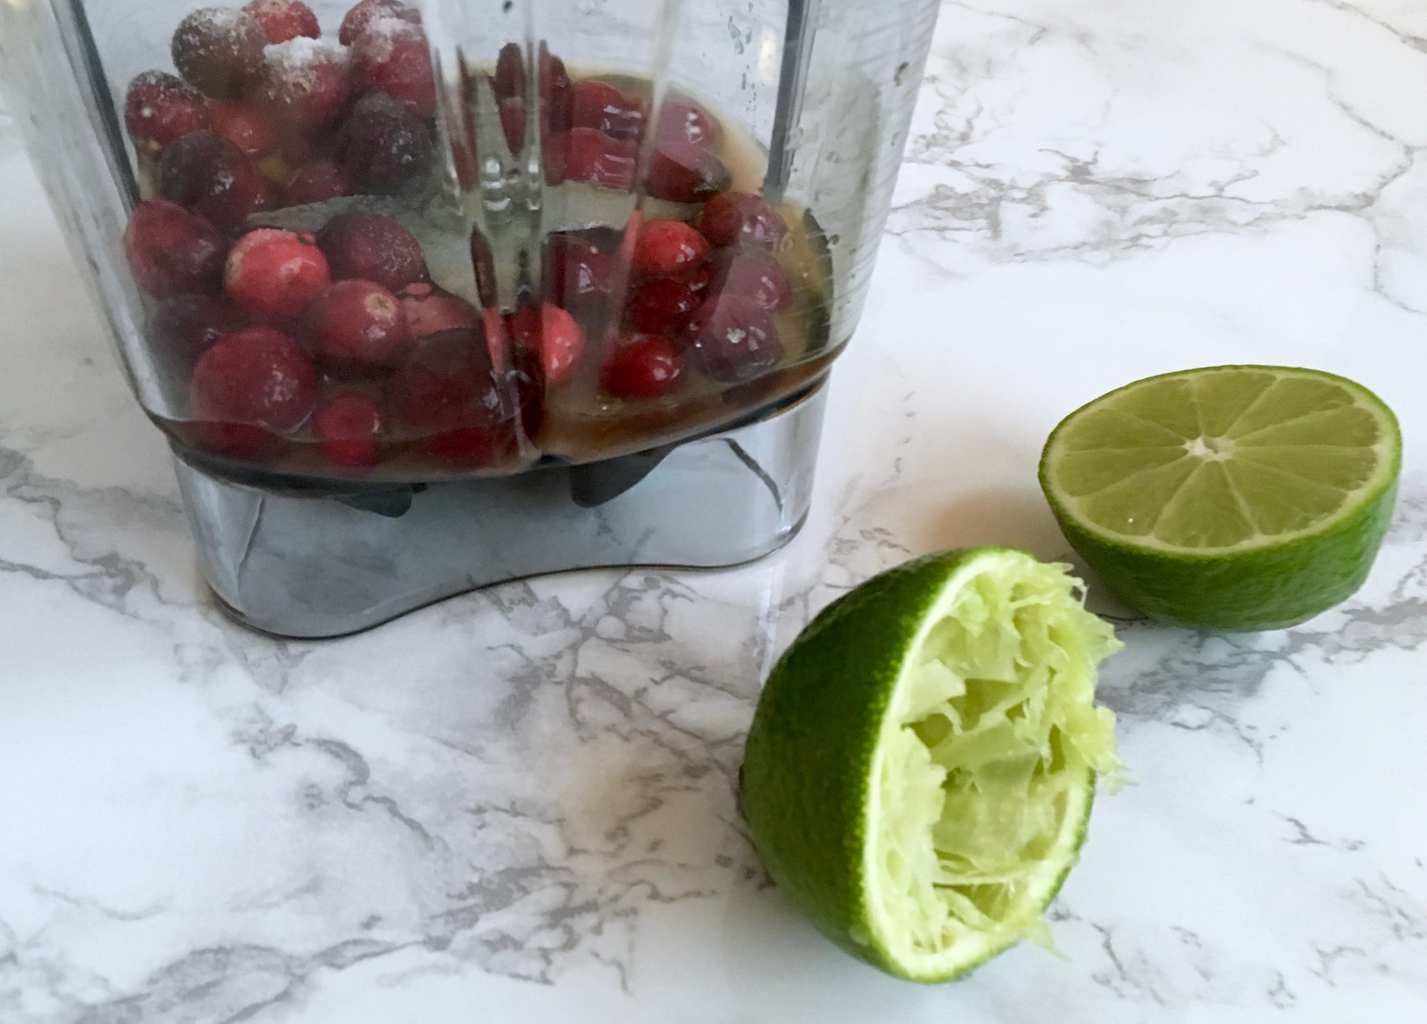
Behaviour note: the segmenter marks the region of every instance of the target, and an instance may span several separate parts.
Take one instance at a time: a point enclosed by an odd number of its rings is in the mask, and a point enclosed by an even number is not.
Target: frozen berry
[[[304,316],[305,328],[314,345],[317,359],[325,367],[341,375],[357,375],[396,367],[411,342],[401,304],[391,291],[372,281],[344,280],[332,285],[311,303]]]
[[[739,247],[721,251],[714,259],[714,287],[718,292],[748,299],[761,308],[771,312],[783,309],[792,301],[792,288],[787,276],[778,262],[764,250],[748,247]]]
[[[653,398],[667,394],[679,384],[683,374],[683,358],[678,347],[670,337],[660,334],[638,334],[620,344],[610,356],[601,371],[601,386],[607,392],[616,396],[629,398]]]
[[[230,233],[240,230],[252,214],[272,208],[276,205],[275,187],[234,144],[207,131],[190,133],[165,149],[160,164],[160,192],[165,198],[190,208],[208,218],[215,226]]]
[[[423,446],[431,456],[452,465],[476,468],[493,464],[513,449],[515,413],[502,377],[494,372],[482,330],[447,331],[420,341],[392,380],[390,393],[397,412],[408,426],[428,435]]]
[[[318,242],[328,260],[334,279],[357,278],[376,282],[395,292],[410,283],[427,280],[428,273],[423,251],[416,237],[393,217],[356,211],[352,211],[334,216],[318,234]]]
[[[524,149],[526,117],[524,100],[518,96],[499,100],[499,114],[503,132],[508,147],[514,153],[520,153]]]
[[[718,381],[730,383],[747,381],[769,369],[783,358],[783,348],[770,315],[750,299],[725,293],[712,295],[694,314],[685,329],[685,338],[691,343],[696,363],[703,373]]]
[[[208,220],[171,202],[155,200],[142,203],[134,210],[125,233],[125,246],[130,266],[140,286],[151,295],[161,298],[182,294],[216,292],[221,285],[227,245],[222,235]]]
[[[158,71],[146,71],[137,76],[130,84],[125,102],[125,117],[127,128],[135,144],[157,150],[192,132],[206,128],[209,123],[209,102],[192,87],[173,75]]]
[[[194,368],[190,392],[192,414],[199,437],[208,446],[229,455],[253,457],[269,451],[277,441],[272,432],[289,432],[300,426],[311,413],[318,394],[318,375],[307,357],[291,337],[271,327],[255,326],[224,335],[203,354]]]
[[[282,43],[297,37],[320,38],[321,30],[316,14],[302,0],[253,0],[244,7],[244,11],[254,17],[262,28],[269,43]]]
[[[363,0],[347,12],[339,31],[339,41],[345,45],[351,45],[366,31],[372,22],[384,19],[396,19],[413,24],[420,24],[421,17],[418,11],[409,7],[400,0]]]
[[[645,276],[674,274],[687,270],[702,262],[709,252],[709,244],[695,228],[681,221],[666,219],[652,219],[645,222],[639,232],[634,251],[634,270]]]
[[[692,314],[701,306],[702,297],[689,280],[676,276],[649,278],[635,286],[627,301],[625,315],[626,323],[636,331],[673,334],[683,328]]]
[[[347,176],[335,162],[326,158],[318,158],[303,166],[288,183],[283,194],[283,205],[289,207],[327,201],[352,194],[354,190]]]
[[[237,98],[252,81],[260,68],[267,39],[259,22],[249,14],[231,7],[206,7],[194,11],[181,21],[172,39],[172,59],[184,79],[212,98]]]
[[[248,316],[223,297],[210,295],[185,294],[163,301],[156,309],[149,323],[149,332],[171,378],[176,381],[187,381],[198,358],[223,336],[249,325]]]
[[[731,181],[731,176],[726,166],[714,153],[705,147],[684,141],[661,140],[653,151],[645,181],[646,192],[653,197],[683,203],[701,202],[726,189]]]
[[[361,394],[348,392],[336,395],[319,407],[313,418],[314,429],[320,440],[320,451],[326,460],[337,466],[349,468],[367,468],[375,465],[380,459],[380,438],[385,424],[381,405],[373,399]]]
[[[616,139],[590,128],[572,128],[565,137],[563,179],[588,183],[603,188],[628,192],[633,188],[636,177],[637,145],[631,141]]]
[[[572,87],[570,76],[562,59],[549,53],[542,41],[539,52],[539,86],[544,128],[550,132],[565,132],[571,127]]]
[[[327,45],[306,37],[298,37],[286,42],[267,47],[256,87],[258,97],[286,127],[300,135],[309,135],[319,132],[334,122],[344,109],[349,93],[348,68],[343,54]]]
[[[781,215],[759,194],[731,191],[714,196],[706,202],[695,221],[698,228],[713,245],[722,247],[738,244],[752,244],[776,248],[787,233],[787,227]]]
[[[493,89],[498,99],[503,99],[523,97],[525,92],[525,76],[524,51],[519,44],[512,42],[504,45],[499,52],[493,82]]]
[[[485,322],[480,311],[461,297],[439,290],[427,282],[408,285],[399,295],[407,331],[414,340],[451,330],[468,330],[481,327]]]
[[[589,78],[573,84],[571,94],[571,126],[594,129],[616,138],[637,139],[642,132],[644,117],[643,106],[611,84]]]
[[[533,305],[524,306],[509,318],[510,335],[515,349],[540,353],[540,366],[545,378],[552,384],[562,383],[572,376],[585,346],[584,331],[570,313],[550,303],[543,303],[538,308]]]
[[[377,92],[385,93],[404,105],[415,115],[423,118],[431,116],[436,110],[436,89],[428,40],[421,28],[403,21],[387,18],[372,21],[354,43],[351,50],[353,86],[358,93]]]
[[[301,236],[288,231],[276,229],[257,229],[242,237],[229,253],[224,275],[225,288],[229,296],[241,307],[256,315],[280,319],[294,319],[331,284],[329,267],[322,252],[310,235]]]
[[[659,139],[663,141],[682,142],[705,147],[711,147],[717,144],[719,137],[717,122],[700,106],[690,101],[678,99],[669,99],[661,106],[657,130]]]
[[[595,313],[607,303],[614,286],[617,240],[605,242],[574,233],[555,233],[548,238],[545,249],[544,280],[545,295],[550,301],[580,316]]]
[[[266,111],[251,103],[240,101],[220,101],[213,105],[211,116],[212,131],[218,136],[232,143],[247,157],[259,158],[273,152],[277,146],[277,133]]]
[[[424,176],[430,167],[432,156],[432,140],[424,123],[396,101],[382,93],[372,93],[356,104],[338,139],[336,155],[339,163],[355,184],[367,191],[382,194],[396,193],[406,182]]]

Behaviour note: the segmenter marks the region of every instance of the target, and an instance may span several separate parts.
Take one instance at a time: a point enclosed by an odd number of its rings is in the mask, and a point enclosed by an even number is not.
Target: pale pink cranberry
[[[684,335],[697,366],[705,375],[721,382],[731,383],[747,381],[770,369],[782,359],[784,351],[771,315],[750,299],[725,293],[712,295],[695,313],[685,328]]]
[[[616,139],[590,128],[574,128],[564,135],[563,164],[563,179],[588,183],[602,188],[628,192],[633,188],[636,177],[637,146],[634,142]]]
[[[430,117],[436,110],[436,89],[428,40],[420,28],[400,20],[379,19],[369,23],[367,29],[355,40],[351,52],[353,85],[358,93],[383,92],[406,106],[416,117]]]
[[[212,129],[215,134],[230,142],[249,158],[260,158],[271,153],[277,148],[278,134],[267,111],[251,103],[242,101],[220,101],[213,105],[211,116]]]
[[[236,98],[245,91],[257,75],[268,40],[257,20],[239,9],[228,7],[206,7],[194,11],[181,21],[172,39],[172,59],[182,77],[206,95],[215,98]]]
[[[681,330],[702,303],[702,297],[691,281],[677,276],[647,278],[632,289],[626,304],[625,322],[638,332],[674,334]]]
[[[320,442],[319,449],[327,461],[339,467],[359,469],[376,465],[380,458],[384,417],[381,405],[370,397],[356,393],[341,393],[328,400],[317,409],[312,423]]]
[[[167,147],[160,162],[160,193],[166,198],[200,213],[222,230],[233,233],[241,229],[251,215],[276,207],[276,187],[234,144],[209,132],[190,133]]]
[[[256,85],[256,95],[290,131],[302,136],[319,133],[335,122],[345,108],[350,91],[349,72],[344,55],[331,47],[306,37],[297,38],[267,47]]]
[[[335,162],[327,158],[318,158],[303,166],[286,185],[283,195],[283,205],[288,207],[323,202],[353,194],[354,188],[344,172]]]
[[[159,298],[183,294],[216,292],[222,283],[227,244],[222,234],[204,218],[170,202],[155,200],[142,203],[134,210],[125,233],[125,248],[130,266],[139,285],[148,293]]]
[[[727,188],[731,180],[731,175],[722,160],[706,147],[685,141],[660,140],[652,155],[645,181],[646,190],[650,196],[682,203],[702,202]]]
[[[761,308],[771,312],[786,308],[792,300],[792,287],[780,264],[765,250],[747,247],[738,247],[720,251],[714,259],[713,286],[718,292],[748,299]]]
[[[128,89],[125,106],[126,125],[134,144],[157,150],[192,132],[204,129],[209,125],[209,104],[203,96],[176,76],[159,71],[146,71],[135,77]]]
[[[412,233],[393,217],[352,210],[333,217],[317,235],[318,243],[326,256],[334,278],[338,280],[354,278],[377,282],[391,291],[397,291],[409,284],[428,279],[428,270],[420,243]]]
[[[698,228],[713,245],[722,247],[743,244],[760,245],[775,249],[787,234],[787,226],[782,217],[762,196],[754,193],[729,191],[714,196],[705,203],[695,221]]]
[[[256,457],[270,452],[279,442],[273,434],[293,431],[309,417],[318,395],[318,375],[301,348],[289,336],[274,328],[257,326],[224,335],[205,352],[195,366],[190,389],[191,409],[195,430],[202,444],[222,453],[240,457]]]
[[[571,123],[573,127],[595,129],[615,138],[626,139],[637,139],[642,131],[644,120],[643,106],[638,100],[627,96],[615,86],[598,80],[588,79],[573,83],[571,90]]]
[[[660,334],[637,334],[621,343],[611,354],[601,370],[601,386],[607,392],[618,397],[633,398],[654,398],[667,394],[680,384],[683,374],[683,357],[673,338]]]
[[[652,219],[645,222],[639,232],[634,251],[634,270],[645,276],[676,274],[690,269],[703,261],[708,254],[710,246],[698,230],[684,222],[670,219]]]
[[[257,229],[242,237],[229,253],[224,276],[225,290],[237,305],[255,315],[277,319],[294,319],[331,284],[330,270],[324,255],[311,236],[275,229]]]
[[[563,383],[573,375],[585,347],[584,330],[569,312],[550,303],[543,303],[538,308],[533,305],[524,306],[509,317],[509,329],[513,347],[518,350],[538,352],[540,356],[540,366],[546,380],[553,384]]]
[[[392,18],[404,21],[411,24],[419,24],[421,20],[420,13],[399,0],[363,0],[346,13],[339,31],[339,41],[345,45],[352,45],[363,34],[374,21]]]
[[[456,330],[473,330],[487,325],[481,313],[470,303],[460,297],[440,290],[428,283],[413,283],[403,289],[399,296],[407,329],[411,337],[418,340],[435,334]]]
[[[270,43],[282,43],[297,37],[318,38],[322,35],[317,15],[302,0],[253,0],[244,7],[244,11],[256,19]]]
[[[373,281],[345,280],[332,285],[313,301],[304,314],[304,324],[320,364],[338,375],[353,376],[394,368],[404,355],[411,341],[400,302],[392,292]]]
[[[661,107],[657,130],[659,139],[663,141],[682,142],[704,147],[714,147],[719,139],[719,130],[716,122],[706,110],[692,101],[677,99],[668,99]]]
[[[424,123],[401,104],[382,93],[372,93],[357,103],[338,137],[336,155],[339,164],[357,186],[366,191],[381,194],[395,193],[408,182],[424,176],[429,169],[432,157],[432,140]]]

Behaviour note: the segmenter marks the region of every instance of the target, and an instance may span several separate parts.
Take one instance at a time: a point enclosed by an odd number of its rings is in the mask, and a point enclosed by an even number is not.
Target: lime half
[[[1041,485],[1070,543],[1123,600],[1154,618],[1187,627],[1232,631],[1282,628],[1312,617],[1355,593],[1368,574],[1391,518],[1401,460],[1401,439],[1394,413],[1374,394],[1350,380],[1314,370],[1265,366],[1224,366],[1177,372],[1136,382],[1097,399],[1068,416],[1049,437],[1040,466]]]
[[[1023,938],[1044,935],[1043,912],[1061,886],[1085,837],[1097,772],[1116,767],[1113,713],[1093,705],[1098,663],[1120,647],[1108,625],[1083,609],[1080,586],[1065,570],[1010,549],[980,548],[923,558],[875,578],[831,605],[800,636],[771,674],[753,722],[741,777],[743,808],[758,850],[775,881],[824,933],[857,956],[899,977],[930,983],[956,978]]]

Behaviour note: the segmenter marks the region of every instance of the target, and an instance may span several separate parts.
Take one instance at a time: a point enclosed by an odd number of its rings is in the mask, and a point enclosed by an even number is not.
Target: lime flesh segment
[[[1043,489],[1071,544],[1124,600],[1154,617],[1190,627],[1230,630],[1277,628],[1305,620],[1346,598],[1363,583],[1390,518],[1401,460],[1401,439],[1393,412],[1371,392],[1350,380],[1313,370],[1264,366],[1223,366],[1184,371],[1140,381],[1110,393],[1071,414],[1055,429],[1042,455],[1040,476]]]
[[[929,982],[958,977],[1023,938],[1044,935],[1043,913],[1074,863],[1085,836],[1097,772],[1116,768],[1112,713],[1093,704],[1098,663],[1119,647],[1109,626],[1083,609],[1079,585],[1062,566],[1043,564],[1021,552],[986,547],[919,560],[870,581],[823,612],[790,649],[769,678],[752,728],[742,775],[743,808],[764,863],[783,890],[824,932],[856,955],[900,977]]]

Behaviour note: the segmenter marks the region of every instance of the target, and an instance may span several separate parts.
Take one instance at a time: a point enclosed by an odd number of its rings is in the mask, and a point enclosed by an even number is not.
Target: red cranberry
[[[565,132],[572,126],[572,83],[564,63],[559,57],[549,54],[546,46],[542,41],[539,52],[539,85],[544,127],[551,132]]]
[[[182,77],[208,96],[216,98],[237,98],[257,74],[268,41],[259,22],[250,15],[235,8],[223,7],[206,7],[194,11],[181,21],[172,39],[172,58]]]
[[[255,315],[280,319],[294,319],[331,284],[330,271],[325,257],[310,235],[301,236],[288,231],[276,229],[257,229],[242,237],[229,253],[224,278],[227,293],[239,306]]]
[[[419,24],[421,20],[420,13],[399,0],[363,0],[347,12],[339,31],[339,41],[345,45],[352,45],[368,28],[372,22],[383,19],[394,18],[413,24]]]
[[[683,373],[683,359],[678,347],[670,337],[660,334],[638,334],[616,348],[601,370],[601,387],[612,395],[628,398],[653,398],[667,394],[680,384]]]
[[[303,166],[288,183],[283,194],[283,205],[289,207],[327,201],[352,194],[354,190],[345,173],[331,159],[319,158]]]
[[[228,300],[212,295],[184,294],[164,301],[156,309],[149,323],[149,332],[164,359],[167,369],[176,380],[187,381],[196,360],[223,336],[249,325],[249,318]]]
[[[615,138],[637,139],[642,132],[644,117],[642,105],[611,84],[593,79],[573,83],[571,95],[571,126],[595,129]]]
[[[646,279],[633,289],[627,302],[625,314],[626,323],[639,332],[674,334],[685,326],[689,318],[701,305],[702,297],[688,280],[672,276]]]
[[[162,298],[180,294],[216,292],[222,281],[227,244],[221,233],[204,218],[170,202],[156,200],[142,203],[134,210],[125,233],[125,246],[130,266],[140,286],[151,295]]]
[[[469,330],[480,328],[485,322],[480,311],[461,297],[437,289],[429,283],[417,283],[406,286],[399,295],[407,331],[414,340],[453,330]]]
[[[381,19],[370,22],[366,30],[351,47],[353,84],[358,92],[383,92],[405,105],[412,113],[422,118],[431,116],[436,110],[436,89],[428,39],[419,27],[398,20]]]
[[[591,128],[573,128],[568,132],[564,155],[563,177],[567,180],[584,182],[603,188],[628,192],[633,188],[636,176],[637,145],[633,142],[615,139]]]
[[[524,52],[519,44],[512,42],[504,45],[499,52],[492,87],[498,99],[505,99],[523,97],[525,90],[525,77]]]
[[[715,259],[714,284],[718,292],[749,299],[762,309],[772,312],[785,308],[792,301],[792,287],[780,264],[764,250],[746,247],[722,250]]]
[[[339,117],[347,102],[350,87],[348,69],[341,53],[321,43],[305,37],[299,37],[267,47],[257,86],[257,94],[287,128],[299,135],[315,134],[328,127]]]
[[[273,328],[260,326],[246,328],[223,336],[205,352],[194,368],[191,386],[191,410],[201,442],[229,455],[254,457],[269,451],[277,442],[271,433],[293,431],[310,415],[318,394],[318,376],[309,359],[289,336]]]
[[[410,283],[429,279],[423,251],[416,237],[398,221],[389,216],[353,211],[334,216],[318,234],[318,242],[328,260],[334,279],[358,278],[375,282],[395,292]]]
[[[340,134],[336,153],[339,164],[355,183],[366,191],[382,194],[395,193],[407,182],[425,175],[432,160],[432,141],[425,124],[399,103],[382,93],[372,93],[358,102]]]
[[[538,307],[531,305],[524,306],[509,318],[510,333],[515,349],[540,353],[540,366],[545,378],[552,384],[564,383],[572,376],[585,346],[584,331],[570,313],[550,303],[543,303]]]
[[[165,148],[160,164],[160,193],[166,198],[186,206],[203,215],[219,228],[231,233],[241,229],[252,214],[273,208],[276,204],[276,188],[235,145],[208,132],[194,132]]]
[[[761,196],[753,193],[731,191],[722,193],[708,200],[700,211],[695,223],[712,245],[723,247],[738,244],[751,244],[777,248],[788,231],[782,216]]]
[[[705,147],[715,147],[719,138],[719,131],[716,121],[699,105],[687,100],[669,99],[661,107],[657,131],[660,141],[682,142]]]
[[[653,197],[683,203],[703,202],[729,186],[731,176],[726,166],[714,153],[702,146],[683,141],[660,141],[652,155],[645,184],[648,194]]]
[[[594,312],[607,302],[612,290],[616,271],[615,252],[616,245],[599,243],[593,239],[570,233],[557,233],[548,238],[545,251],[544,280],[545,295],[555,304],[578,314]]]
[[[389,290],[372,281],[346,280],[332,285],[311,303],[304,316],[306,330],[315,347],[317,360],[325,367],[340,375],[353,376],[393,368],[409,348],[410,338],[400,302]]]
[[[685,338],[692,342],[693,356],[702,372],[715,380],[730,383],[747,381],[769,369],[783,358],[783,348],[771,316],[748,298],[726,294],[714,294],[694,314],[685,329]]]
[[[269,43],[282,43],[297,37],[320,38],[321,30],[316,14],[301,0],[253,0],[244,7],[244,11],[254,17],[262,28]]]
[[[211,117],[213,133],[230,142],[249,158],[259,158],[273,152],[277,146],[277,133],[266,112],[250,103],[239,101],[221,101],[214,104]]]
[[[514,415],[502,379],[493,372],[488,347],[480,329],[437,333],[419,343],[394,377],[390,388],[394,405],[406,424],[429,435],[424,446],[433,457],[453,465],[479,467],[498,461],[514,444],[513,421]]]
[[[126,126],[135,144],[157,150],[188,134],[209,127],[209,109],[207,100],[189,85],[173,75],[158,71],[146,71],[137,76],[129,86],[125,107]]]
[[[376,465],[380,457],[380,439],[384,426],[382,407],[378,402],[367,396],[355,393],[342,393],[331,398],[318,409],[313,420],[315,431],[320,439],[320,450],[324,458],[336,466],[348,468],[366,468]]]
[[[518,97],[512,97],[499,100],[499,116],[507,145],[513,153],[519,153],[524,149],[526,117],[524,100]]]
[[[666,219],[653,219],[645,222],[639,232],[634,251],[634,270],[645,276],[672,274],[689,269],[703,261],[709,251],[709,244],[695,228],[681,221]]]

